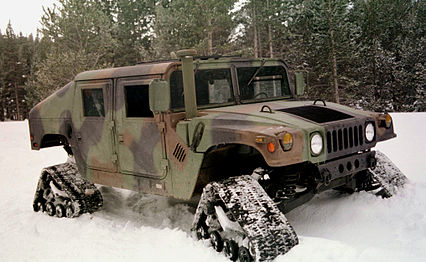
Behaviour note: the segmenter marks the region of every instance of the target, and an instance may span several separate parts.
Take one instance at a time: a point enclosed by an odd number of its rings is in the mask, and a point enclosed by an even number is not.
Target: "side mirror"
[[[305,82],[303,74],[303,72],[296,72],[295,75],[295,92],[297,96],[300,96],[304,94],[305,90]]]
[[[157,113],[162,113],[166,112],[171,109],[170,108],[171,103],[170,92],[170,88],[169,83],[165,80],[159,79],[155,79],[150,83],[149,88],[149,97],[150,109],[154,114]]]

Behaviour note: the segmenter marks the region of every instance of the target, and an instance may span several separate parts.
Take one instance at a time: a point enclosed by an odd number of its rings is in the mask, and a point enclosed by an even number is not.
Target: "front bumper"
[[[369,152],[358,153],[350,156],[337,159],[318,165],[319,177],[320,182],[327,186],[331,181],[365,170],[369,168],[374,168],[376,164],[375,151],[367,151]]]

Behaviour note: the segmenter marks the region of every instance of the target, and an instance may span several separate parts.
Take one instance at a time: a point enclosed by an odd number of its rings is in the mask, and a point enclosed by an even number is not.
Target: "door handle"
[[[123,135],[118,135],[118,139],[119,143],[124,143],[124,139]]]

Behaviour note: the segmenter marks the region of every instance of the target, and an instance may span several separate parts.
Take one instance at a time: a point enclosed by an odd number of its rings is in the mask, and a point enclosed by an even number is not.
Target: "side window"
[[[103,94],[103,89],[101,88],[92,88],[88,89],[82,89],[82,93],[84,112],[84,116],[89,117],[104,117],[105,115],[104,101]]]
[[[155,117],[149,107],[149,85],[130,85],[128,86],[124,86],[125,97],[126,105],[126,117]]]
[[[198,70],[195,75],[196,94],[197,104],[198,107],[211,107],[224,105],[235,102],[232,87],[231,74],[230,69],[227,68],[223,69],[214,69]],[[184,108],[184,93],[182,75],[182,71],[173,71],[170,77],[171,107],[174,109],[179,110]]]

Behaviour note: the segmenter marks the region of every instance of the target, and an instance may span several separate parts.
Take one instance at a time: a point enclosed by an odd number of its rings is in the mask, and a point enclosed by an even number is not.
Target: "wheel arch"
[[[61,134],[44,134],[41,140],[40,144],[40,148],[47,148],[57,146],[64,146],[65,151],[70,155],[72,155],[72,151],[70,147],[69,141],[68,141],[67,137]]]
[[[259,150],[252,146],[240,143],[227,143],[229,144],[212,145],[205,153],[200,169],[194,191],[194,195],[200,194],[206,185],[211,182],[221,180],[233,176],[249,174],[257,167],[266,167],[267,164],[263,156]]]

